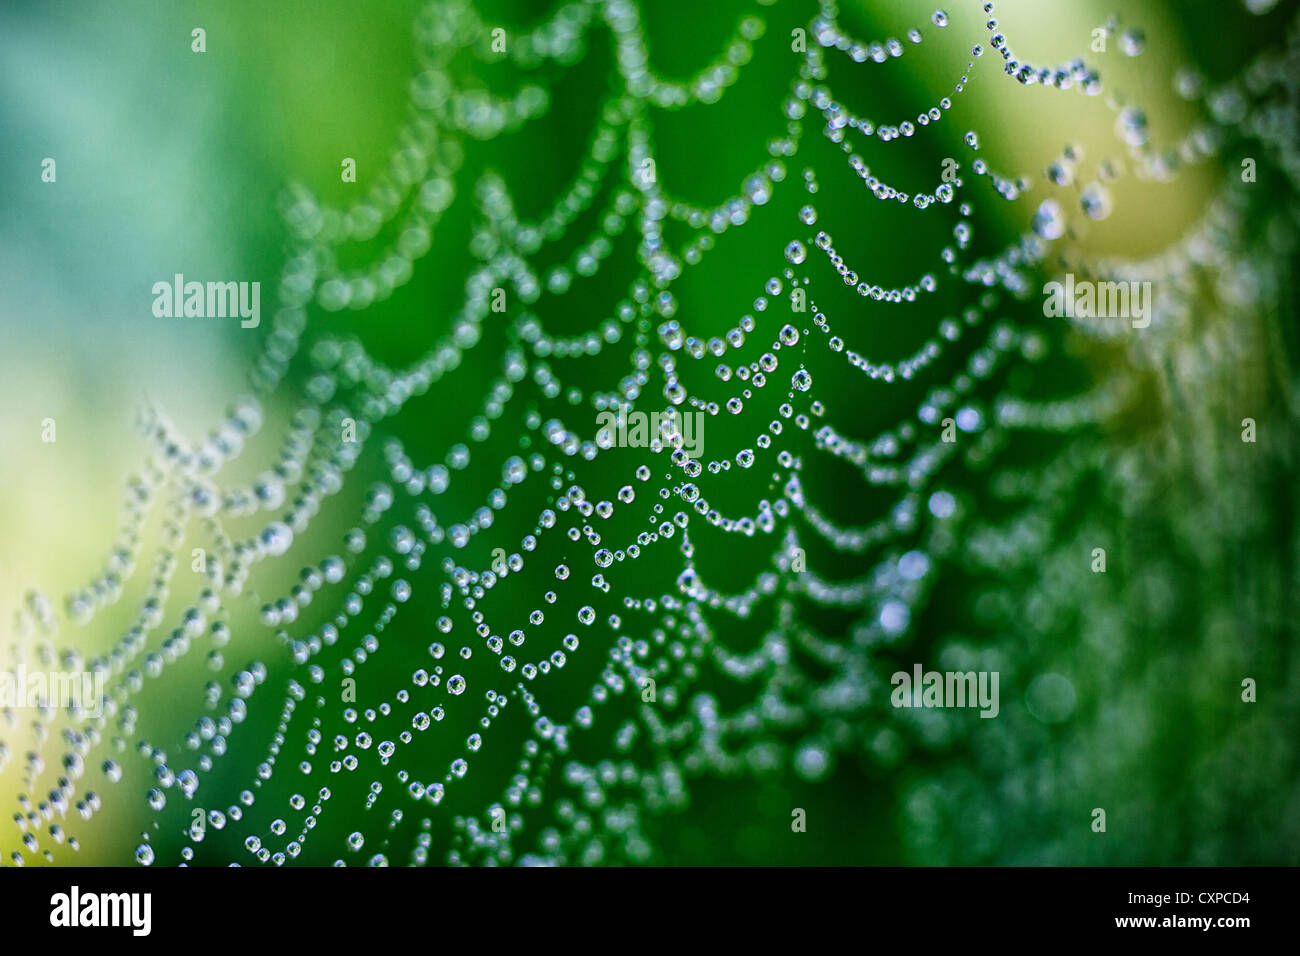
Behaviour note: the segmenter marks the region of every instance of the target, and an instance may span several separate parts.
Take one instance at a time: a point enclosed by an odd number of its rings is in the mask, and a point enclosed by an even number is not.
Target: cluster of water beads
[[[864,42],[856,39],[840,28],[838,4],[833,0],[819,0],[820,12],[810,23],[810,31],[817,44],[825,49],[834,48],[845,53],[856,63],[864,63],[869,60],[878,64],[902,56],[906,48],[899,39],[892,37],[883,42],[875,41]],[[931,23],[939,29],[948,26],[948,17],[944,10],[936,10],[931,17]],[[924,40],[920,28],[913,27],[905,34],[912,45],[919,45]]]
[[[958,178],[940,183],[932,193],[919,192],[914,195],[901,191],[875,177],[861,157],[856,154],[851,154],[848,159],[849,164],[876,198],[883,201],[892,200],[905,204],[910,200],[917,209],[925,209],[935,203],[950,204],[956,196],[956,189],[962,185],[962,181]]]
[[[821,112],[826,124],[822,132],[830,141],[842,144],[845,140],[845,130],[858,130],[864,137],[875,137],[876,142],[893,142],[913,137],[917,131],[940,121],[953,105],[952,96],[944,96],[934,105],[918,114],[915,121],[904,120],[894,124],[878,124],[857,114],[843,103],[834,99],[829,88],[824,84],[828,73],[822,51],[817,47],[810,47],[806,54],[806,61],[800,71],[800,78],[792,88],[798,103],[791,101],[787,103],[786,112],[792,119],[801,119],[803,112],[802,102]],[[974,63],[970,60],[954,86],[953,96],[961,94],[969,82]]]
[[[1014,201],[1020,198],[1021,194],[1031,188],[1031,182],[1023,176],[1013,180],[998,174],[988,167],[983,158],[976,158],[971,165],[972,172],[976,175],[988,178],[999,196],[1008,201]],[[969,130],[963,137],[965,145],[974,151],[978,151],[979,147],[978,133]]]
[[[824,231],[818,231],[813,242],[814,246],[823,252],[842,279],[844,284],[855,288],[858,295],[880,301],[891,303],[915,303],[921,293],[934,293],[939,285],[931,274],[924,274],[916,284],[888,289],[859,279],[858,273],[852,269],[836,251],[834,247],[832,237]],[[959,241],[965,232],[958,233]]]
[[[1037,85],[1062,90],[1077,89],[1089,96],[1099,95],[1102,91],[1101,77],[1096,71],[1086,66],[1082,59],[1075,59],[1064,65],[1053,68],[1032,65],[1016,58],[1005,35],[998,30],[998,21],[993,17],[994,5],[991,1],[982,4],[983,12],[989,16],[985,25],[990,34],[990,46],[1001,54],[1004,61],[1004,73],[1024,85]],[[972,52],[978,57],[982,51],[977,45]]]

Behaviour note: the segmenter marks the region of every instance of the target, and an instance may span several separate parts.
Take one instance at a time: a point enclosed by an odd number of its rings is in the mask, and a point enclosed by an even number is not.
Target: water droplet
[[[1042,238],[1049,240],[1055,240],[1064,234],[1066,225],[1064,215],[1058,202],[1054,199],[1047,199],[1042,202],[1033,218],[1032,227],[1034,232]]]
[[[805,780],[812,782],[822,780],[829,771],[831,763],[829,753],[825,747],[811,744],[806,744],[800,747],[796,754],[794,762],[796,773]]]
[[[1083,212],[1091,219],[1097,221],[1104,220],[1111,214],[1112,206],[1109,191],[1099,183],[1091,183],[1083,188],[1080,195],[1080,206]]]
[[[1136,147],[1144,145],[1149,141],[1149,130],[1146,114],[1141,109],[1131,106],[1123,109],[1116,120],[1116,131],[1120,139],[1128,145]]]
[[[293,542],[293,532],[284,522],[272,522],[261,533],[259,540],[264,550],[271,556],[279,556],[284,554]]]

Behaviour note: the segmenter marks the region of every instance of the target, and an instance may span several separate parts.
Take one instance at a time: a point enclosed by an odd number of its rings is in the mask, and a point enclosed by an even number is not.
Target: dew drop
[[[1135,57],[1139,55],[1145,50],[1146,40],[1144,32],[1138,28],[1128,28],[1120,35],[1119,44],[1121,52],[1130,57]]]
[[[1091,219],[1097,221],[1104,220],[1111,214],[1112,206],[1109,191],[1099,183],[1093,183],[1084,187],[1080,195],[1080,206],[1083,212]]]
[[[1059,203],[1054,199],[1047,199],[1042,202],[1033,218],[1032,227],[1034,232],[1043,239],[1054,240],[1061,237],[1065,231],[1065,220]]]

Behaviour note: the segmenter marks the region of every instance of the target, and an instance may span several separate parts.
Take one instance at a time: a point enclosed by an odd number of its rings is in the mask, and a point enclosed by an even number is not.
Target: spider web
[[[960,105],[969,83],[1000,83],[1007,101],[1103,95],[1103,78],[1083,61],[1037,67],[1015,57],[988,4],[924,19],[905,40],[854,38],[830,1],[812,6],[767,149],[731,194],[704,206],[677,196],[658,171],[654,113],[723,104],[762,44],[787,44],[759,3],[711,62],[683,82],[656,75],[638,7],[622,0],[565,3],[493,50],[491,24],[459,0],[434,0],[414,22],[419,68],[390,164],[355,205],[335,209],[296,185],[282,210],[291,243],[251,387],[204,440],[192,441],[154,407],[140,415],[151,457],[127,488],[122,526],[102,573],[66,598],[66,617],[87,627],[144,577],[137,620],[104,656],[53,647],[59,612],[39,591],[29,595],[17,629],[41,665],[106,673],[104,714],[43,709],[25,762],[12,862],[67,860],[112,801],[144,799],[151,817],[134,849],[138,863],[590,864],[662,861],[653,820],[686,809],[700,780],[827,780],[846,758],[893,776],[936,755],[962,755],[901,783],[905,858],[927,862],[1141,861],[1178,845],[1085,843],[1098,766],[1120,779],[1148,757],[1152,696],[1177,662],[1193,669],[1233,635],[1286,627],[1295,528],[1274,529],[1260,501],[1293,496],[1288,446],[1296,410],[1283,313],[1296,232],[1298,30],[1236,80],[1208,90],[1180,78],[1205,119],[1174,144],[1152,144],[1141,108],[1110,99],[1126,164],[1095,176],[1071,204],[1049,199],[1023,215],[1030,228],[984,256],[975,253],[978,204],[1022,201],[1030,183],[984,163],[978,129],[965,134],[966,156],[910,178],[930,185],[912,195],[870,170],[877,154],[915,148]],[[475,150],[556,110],[544,70],[569,67],[607,45],[614,75],[572,182],[532,218],[516,208],[528,189],[474,163]],[[1076,240],[1108,212],[1111,183],[1128,175],[1153,190],[1206,162],[1227,168],[1200,219],[1160,255],[1141,261],[1097,256]],[[438,312],[433,341],[411,362],[389,362],[337,328],[394,297],[447,253],[456,213],[472,221],[470,269],[454,311]],[[1232,708],[1240,663],[1292,683],[1281,647],[1241,640],[1244,658],[1203,667],[1229,685],[1211,711],[1233,725],[1199,771],[1248,770],[1264,786],[1286,778],[1285,702],[1243,721]],[[913,117],[870,120],[848,106],[852,81],[971,23],[979,30],[947,96]],[[826,233],[822,187],[859,188],[945,236],[901,285],[860,250],[860,237]],[[679,303],[678,291],[770,206],[788,216],[762,233],[780,267],[740,280],[752,302],[724,331]],[[1006,694],[1000,719],[891,708],[889,674],[917,659],[945,669],[999,671]],[[1152,323],[1042,317],[1042,278],[1062,273],[1155,285]],[[222,476],[264,432],[264,403],[295,403],[266,471],[243,485]],[[1227,790],[1209,785],[1187,816],[1222,826],[1199,850],[1211,862],[1230,852],[1240,819]],[[861,343],[863,322],[933,322],[922,345],[879,354]],[[151,686],[203,687],[191,728],[167,735]],[[1251,460],[1229,452],[1244,408],[1272,410],[1271,435]],[[1282,185],[1263,203],[1230,164],[1244,140]],[[593,307],[556,305],[623,265],[633,269],[624,295]],[[599,415],[658,412],[658,432],[629,448]],[[910,389],[878,432],[861,427],[882,386]],[[1281,537],[1281,556],[1254,556],[1247,604],[1233,583],[1245,550]],[[1083,181],[1090,166],[1067,150],[1047,177]],[[516,85],[502,92],[476,78],[506,62]],[[312,533],[327,519],[354,525],[333,547]],[[703,416],[703,452],[690,449],[685,415]],[[768,813],[783,828],[800,805],[780,796]],[[1089,726],[1063,738],[1058,727],[1086,707]],[[1264,355],[1265,376],[1243,383],[1239,370]],[[1088,570],[1095,547],[1108,549],[1110,573]],[[1110,792],[1114,813],[1153,811]],[[948,606],[951,593],[974,594],[969,613]],[[1178,604],[1189,574],[1203,601]],[[1101,374],[1070,377],[1081,353]]]

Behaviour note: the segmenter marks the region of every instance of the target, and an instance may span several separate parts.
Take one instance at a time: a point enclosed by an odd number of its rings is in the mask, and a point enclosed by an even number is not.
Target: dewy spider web
[[[854,39],[829,0],[813,10],[778,118],[785,128],[734,194],[709,207],[678,199],[656,173],[652,112],[723,103],[768,30],[762,14],[745,15],[718,57],[684,83],[655,75],[636,4],[622,0],[568,2],[528,31],[506,31],[518,88],[504,95],[460,79],[466,59],[493,60],[490,25],[461,0],[434,0],[414,24],[421,67],[410,88],[411,114],[387,169],[353,207],[335,210],[297,186],[283,208],[294,245],[278,287],[278,309],[250,378],[263,398],[302,383],[278,460],[251,485],[217,481],[263,424],[259,400],[241,400],[203,442],[190,442],[155,408],[142,415],[152,457],[128,486],[124,524],[102,574],[67,598],[67,616],[83,627],[120,599],[142,560],[152,569],[136,622],[103,657],[54,650],[55,607],[34,591],[17,623],[40,665],[108,674],[104,714],[42,709],[25,763],[12,862],[67,860],[111,801],[145,798],[154,818],[136,843],[137,862],[601,863],[658,861],[651,819],[687,807],[693,779],[779,776],[823,780],[846,754],[901,774],[908,754],[968,743],[970,755],[903,785],[904,858],[927,862],[1150,861],[1137,854],[1183,852],[1158,840],[1084,844],[1091,762],[1121,776],[1142,760],[1151,729],[1126,725],[1134,694],[1155,693],[1163,672],[1113,635],[1126,627],[1132,644],[1186,625],[1204,637],[1285,624],[1295,568],[1285,558],[1256,560],[1251,605],[1189,625],[1171,594],[1185,568],[1162,554],[1194,555],[1207,607],[1231,607],[1241,550],[1274,534],[1257,505],[1279,489],[1297,408],[1278,317],[1295,237],[1300,155],[1295,123],[1300,30],[1236,81],[1205,93],[1191,73],[1178,81],[1209,117],[1170,148],[1153,146],[1140,108],[1113,102],[1132,176],[1158,184],[1251,140],[1282,186],[1263,209],[1230,167],[1198,225],[1151,261],[1090,260],[1072,240],[1109,210],[1110,167],[1082,192],[1077,216],[1045,200],[1025,234],[984,259],[971,252],[976,197],[1017,202],[1029,183],[988,168],[973,130],[957,178],[928,172],[915,196],[873,174],[865,154],[907,148],[960,107],[967,83],[1006,83],[1005,97],[1097,96],[1103,79],[1081,61],[1045,68],[1019,62],[984,3],[987,28],[948,96],[915,117],[876,124],[837,99],[828,77],[886,68],[933,31],[963,29],[939,11],[900,42]],[[556,104],[531,74],[548,64],[571,65],[607,42],[617,74],[575,177],[542,216],[521,218],[510,183],[488,171],[467,181],[467,151],[534,122]],[[477,217],[462,302],[418,361],[390,368],[327,315],[363,311],[406,286],[439,246],[445,213],[471,203]],[[819,180],[858,180],[879,200],[906,204],[915,217],[950,217],[952,240],[899,286],[819,229]],[[775,196],[802,190],[797,217],[767,238],[789,267],[753,285],[753,307],[726,334],[706,338],[673,289]],[[1007,696],[1000,720],[891,709],[889,672],[918,658],[948,669],[1000,671]],[[1156,284],[1152,322],[1043,319],[1036,292],[1051,271]],[[258,632],[239,634],[238,611],[308,539],[318,514],[348,506],[346,489],[380,467],[339,553],[314,553],[295,584],[261,605]],[[194,725],[178,739],[147,740],[148,689],[202,654],[213,671]],[[862,319],[911,313],[948,289],[962,301],[921,345],[893,357],[853,348]],[[584,331],[562,334],[545,308],[634,247],[638,276]],[[1259,717],[1239,725],[1202,771],[1236,768],[1276,781],[1286,740]],[[431,461],[408,451],[398,432],[426,392],[469,419],[464,436]],[[878,434],[855,437],[865,381],[925,386],[922,399]],[[1111,359],[1098,384],[1052,396],[1048,356],[1059,352],[1068,340]],[[1233,851],[1229,791],[1211,785],[1190,813],[1224,833],[1201,844],[1207,862]],[[1245,393],[1276,427],[1251,464],[1228,453]],[[647,448],[622,448],[597,416],[618,409],[663,413]],[[820,471],[857,471],[874,518],[853,525]],[[941,585],[974,592],[973,619],[948,621],[932,599]],[[197,547],[204,585],[176,617],[166,610]],[[729,473],[770,473],[770,496],[749,504],[725,482]],[[466,358],[493,347],[508,326],[491,382],[470,379]],[[842,150],[849,169],[800,161],[815,136]],[[709,454],[690,455],[682,414],[703,413]],[[454,498],[448,490],[475,479],[470,460],[491,459],[494,485]],[[1084,699],[1096,734],[1052,738]],[[746,585],[722,582],[737,549],[760,559]],[[1234,365],[1266,351],[1269,381],[1241,384]],[[1047,169],[1058,187],[1085,173],[1074,148]],[[460,799],[469,770],[492,777],[490,801]],[[1101,543],[1124,575],[1091,575],[1087,555]],[[915,621],[925,613],[949,636],[923,648]],[[162,544],[146,559],[145,524],[160,510]],[[1071,681],[1052,668],[1064,650],[1084,656]],[[1285,662],[1268,647],[1248,658],[1260,673]],[[601,362],[598,388],[562,369]],[[237,670],[225,660],[236,638],[251,659]],[[351,243],[369,251],[362,266],[341,266]],[[1047,436],[1030,456],[1013,453],[1028,434]],[[252,516],[259,530],[243,539],[227,528]],[[394,656],[398,682],[369,678]],[[1138,429],[1131,443],[1106,434],[1114,426]],[[835,300],[840,282],[869,302]],[[1144,625],[1123,620],[1132,604],[1149,615]],[[782,827],[797,804],[769,810]],[[468,514],[439,502],[482,501]],[[1267,855],[1264,835],[1242,852]]]

